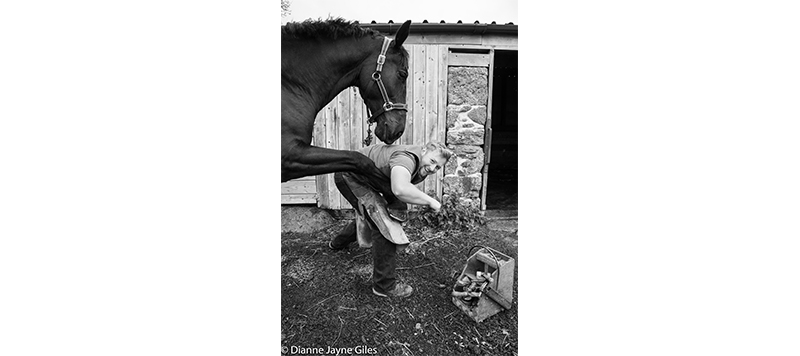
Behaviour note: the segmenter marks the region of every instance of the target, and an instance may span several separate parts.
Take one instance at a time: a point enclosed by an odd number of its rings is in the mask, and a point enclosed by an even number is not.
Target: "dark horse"
[[[281,134],[281,158],[282,182],[297,178],[341,171],[355,171],[374,179],[383,179],[380,172],[371,160],[358,152],[323,148],[310,145],[316,114],[344,89],[353,86],[357,87],[368,109],[372,113],[369,122],[376,122],[375,134],[383,142],[391,144],[402,135],[406,122],[406,79],[408,75],[408,53],[402,46],[409,33],[410,21],[406,21],[400,28],[393,40],[375,31],[341,19],[334,19],[325,21],[308,21],[287,24],[281,27],[281,97],[282,101]]]

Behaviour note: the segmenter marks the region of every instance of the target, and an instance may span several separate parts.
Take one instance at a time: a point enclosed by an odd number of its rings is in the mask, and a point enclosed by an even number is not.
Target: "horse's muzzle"
[[[398,140],[402,135],[405,132],[401,130],[402,131],[397,132],[393,135],[386,137],[386,139],[382,139],[382,141],[388,145],[389,144],[391,144]]]
[[[405,127],[395,123],[388,123],[385,121],[381,121],[383,122],[378,123],[375,131],[375,135],[383,142],[387,144],[391,144],[398,140],[402,136],[404,132]],[[387,117],[383,119],[389,119]]]

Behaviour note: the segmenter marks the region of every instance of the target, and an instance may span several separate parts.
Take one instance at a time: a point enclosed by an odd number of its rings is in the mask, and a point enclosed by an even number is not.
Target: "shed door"
[[[448,67],[483,67],[487,68],[488,93],[486,103],[477,103],[480,105],[486,105],[486,119],[484,127],[484,140],[483,144],[484,158],[483,166],[481,170],[482,181],[480,192],[480,206],[481,210],[486,210],[486,186],[488,178],[488,169],[491,153],[491,138],[492,134],[491,127],[492,97],[493,87],[492,88],[494,49],[482,48],[451,47],[448,59]]]

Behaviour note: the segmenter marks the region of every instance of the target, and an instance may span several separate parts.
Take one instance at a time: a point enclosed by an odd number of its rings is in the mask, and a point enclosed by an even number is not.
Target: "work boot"
[[[329,241],[329,242],[328,246],[330,250],[335,251],[343,250],[344,249],[348,248],[349,244],[338,246],[333,244],[333,241]]]
[[[345,228],[330,241],[329,240],[328,246],[331,250],[336,251],[342,250],[348,247],[350,243],[356,241],[356,224],[354,220],[344,227]]]
[[[413,292],[413,288],[406,284],[397,282],[393,289],[385,293],[381,293],[376,290],[374,286],[373,286],[372,290],[375,295],[382,297],[393,297],[402,298],[410,296]]]

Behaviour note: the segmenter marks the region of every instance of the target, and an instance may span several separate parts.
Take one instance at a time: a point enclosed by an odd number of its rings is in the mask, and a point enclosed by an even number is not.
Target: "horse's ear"
[[[395,42],[394,47],[398,49],[400,49],[403,43],[407,38],[408,36],[411,23],[411,20],[407,20],[407,21],[403,23],[398,31],[395,36]]]

